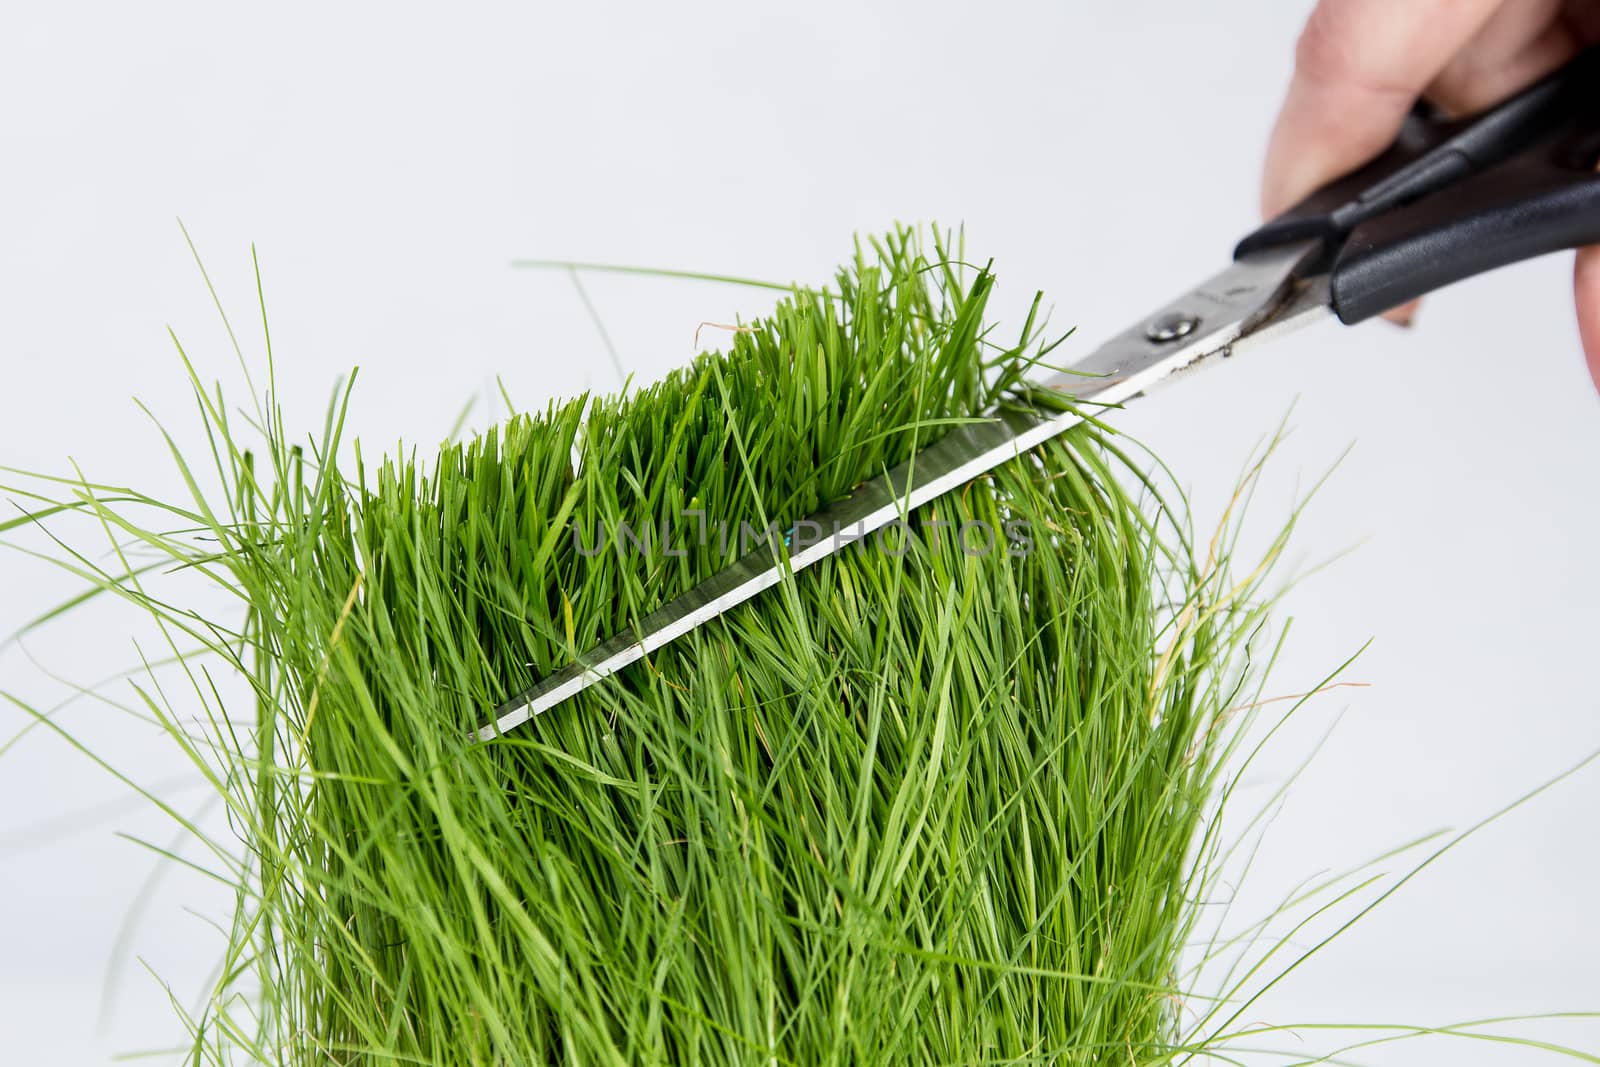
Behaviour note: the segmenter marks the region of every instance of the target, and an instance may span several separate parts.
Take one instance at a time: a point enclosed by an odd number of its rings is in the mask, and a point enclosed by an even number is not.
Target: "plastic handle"
[[[1413,112],[1393,145],[1370,164],[1328,185],[1242,240],[1234,257],[1293,241],[1322,237],[1326,252],[1314,267],[1328,270],[1333,308],[1343,322],[1355,323],[1459,280],[1545,253],[1600,243],[1600,175],[1594,172],[1600,152],[1600,48],[1591,48],[1547,78],[1481,116],[1445,123],[1421,109]]]

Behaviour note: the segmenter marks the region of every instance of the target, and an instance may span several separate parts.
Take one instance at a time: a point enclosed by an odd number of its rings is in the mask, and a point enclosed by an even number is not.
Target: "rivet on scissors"
[[[1172,311],[1163,314],[1151,320],[1145,328],[1145,335],[1149,341],[1160,344],[1177,340],[1191,333],[1201,323],[1198,316],[1179,311]]]

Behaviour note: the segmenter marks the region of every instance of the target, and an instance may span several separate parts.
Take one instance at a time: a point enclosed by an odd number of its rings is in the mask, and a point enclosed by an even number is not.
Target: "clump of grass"
[[[1089,423],[919,511],[891,536],[852,547],[503,738],[479,743],[471,733],[496,703],[729,562],[721,529],[782,527],[912,454],[945,427],[1015,398],[1045,345],[1032,315],[1014,340],[999,343],[985,316],[994,275],[962,266],[960,252],[903,230],[860,249],[828,289],[794,291],[717,353],[625,397],[584,397],[509,421],[424,463],[404,454],[372,466],[341,447],[347,391],[309,452],[293,443],[269,395],[250,435],[233,424],[219,393],[195,388],[221,494],[205,492],[177,446],[195,497],[175,506],[80,482],[75,502],[157,559],[84,574],[150,610],[168,634],[204,714],[196,729],[155,696],[147,705],[213,782],[239,841],[212,850],[237,899],[217,986],[192,1024],[194,1061],[293,1064],[864,1064],[1030,1062],[1160,1065],[1197,1050],[1196,1027],[1179,1016],[1180,958],[1216,849],[1209,812],[1245,676],[1246,644],[1262,623],[1261,570],[1230,576],[1226,538],[1200,545],[1104,428]],[[150,570],[178,566],[208,575],[239,598],[237,618],[197,617],[146,588]],[[207,657],[249,680],[252,714],[219,696]],[[170,533],[128,515],[150,506],[169,517]],[[648,547],[615,535],[655,529]]]

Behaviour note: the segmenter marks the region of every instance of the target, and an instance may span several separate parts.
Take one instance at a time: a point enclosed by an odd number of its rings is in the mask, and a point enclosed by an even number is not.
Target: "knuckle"
[[[1372,64],[1358,30],[1360,19],[1354,17],[1353,6],[1346,0],[1322,0],[1313,10],[1306,22],[1296,43],[1295,64],[1299,77],[1314,84],[1388,97],[1414,95],[1411,89],[1397,80],[1385,78]]]
[[[1344,80],[1354,65],[1350,46],[1340,26],[1342,20],[1339,5],[1324,1],[1314,8],[1298,38],[1295,51],[1295,65],[1300,73],[1319,82]]]

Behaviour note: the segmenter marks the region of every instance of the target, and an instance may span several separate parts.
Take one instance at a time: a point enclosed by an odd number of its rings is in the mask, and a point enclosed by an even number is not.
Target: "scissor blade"
[[[1017,404],[1004,406],[984,419],[957,426],[897,467],[857,487],[848,497],[796,523],[791,532],[814,531],[818,540],[790,538],[787,546],[763,545],[578,658],[500,705],[476,734],[485,741],[510,730],[782,581],[785,574],[798,572],[931,501],[1056,436],[1083,420],[1083,412]],[[1263,322],[1291,296],[1293,271],[1316,246],[1307,244],[1276,249],[1243,259],[1112,340],[1071,369],[1040,383],[1069,396],[1085,409],[1115,405],[1142,394],[1167,377],[1227,348]]]

